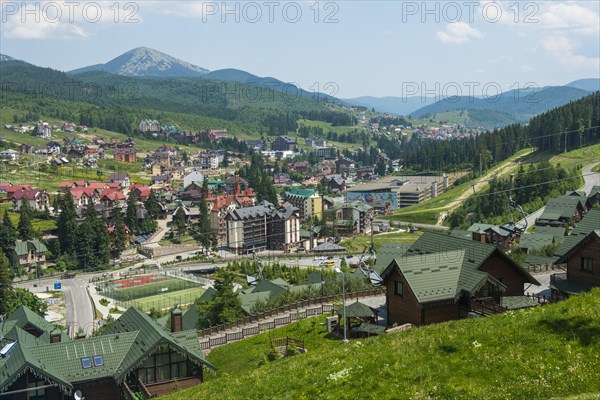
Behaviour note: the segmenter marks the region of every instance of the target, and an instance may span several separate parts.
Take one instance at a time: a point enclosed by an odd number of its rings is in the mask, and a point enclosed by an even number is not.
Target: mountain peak
[[[15,60],[14,58],[4,54],[0,54],[0,61],[11,61]]]
[[[203,68],[181,60],[159,51],[143,46],[132,49],[126,52],[104,64],[100,64],[82,68],[70,72],[73,73],[79,73],[99,70],[126,76],[151,77],[195,77],[204,75],[210,71]]]

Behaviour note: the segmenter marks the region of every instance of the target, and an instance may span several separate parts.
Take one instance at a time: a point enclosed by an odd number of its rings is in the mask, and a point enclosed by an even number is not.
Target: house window
[[[584,257],[582,257],[581,260],[581,270],[582,272],[591,273],[593,272],[592,266],[593,260],[592,258]]]
[[[184,356],[175,352],[163,348],[148,358],[138,370],[138,375],[141,381],[146,384],[151,383],[167,381],[174,379],[188,377],[190,373],[194,374],[194,365]]]
[[[395,284],[395,294],[402,297],[403,295],[403,282],[399,281],[396,281]]]

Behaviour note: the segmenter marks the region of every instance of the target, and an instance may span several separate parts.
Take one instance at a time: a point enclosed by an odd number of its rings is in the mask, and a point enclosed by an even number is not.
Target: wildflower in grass
[[[473,348],[477,349],[477,348],[481,347],[481,343],[479,343],[479,342],[475,340],[475,341],[472,342],[472,344]]]
[[[351,371],[351,368],[345,368],[337,372],[333,373],[331,373],[327,378],[327,380],[334,383],[340,381],[344,381],[349,375]]]

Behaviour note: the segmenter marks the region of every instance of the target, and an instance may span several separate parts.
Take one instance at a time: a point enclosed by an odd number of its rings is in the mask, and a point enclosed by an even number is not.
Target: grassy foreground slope
[[[493,317],[456,321],[363,340],[353,340],[347,345],[323,337],[324,344],[311,349],[308,342],[308,353],[272,362],[256,368],[240,368],[221,374],[202,385],[165,397],[170,400],[183,399],[468,399],[594,399],[600,397],[600,289],[558,304],[523,311],[514,311]],[[248,352],[267,346],[268,337],[286,336],[284,332],[271,332],[247,341],[242,341],[219,349],[219,363],[226,369],[228,352],[231,364]],[[321,325],[316,324],[314,329],[325,330]]]

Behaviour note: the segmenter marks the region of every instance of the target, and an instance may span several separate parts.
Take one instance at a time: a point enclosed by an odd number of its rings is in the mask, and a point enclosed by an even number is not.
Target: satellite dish
[[[381,286],[383,283],[383,279],[375,272],[371,271],[369,275],[369,279],[370,279],[372,285],[376,287]]]
[[[248,284],[254,286],[258,283],[256,278],[248,275],[246,275],[246,279]]]
[[[82,394],[83,393],[79,390],[76,390],[74,394],[74,399],[77,400],[83,400],[85,399]]]

